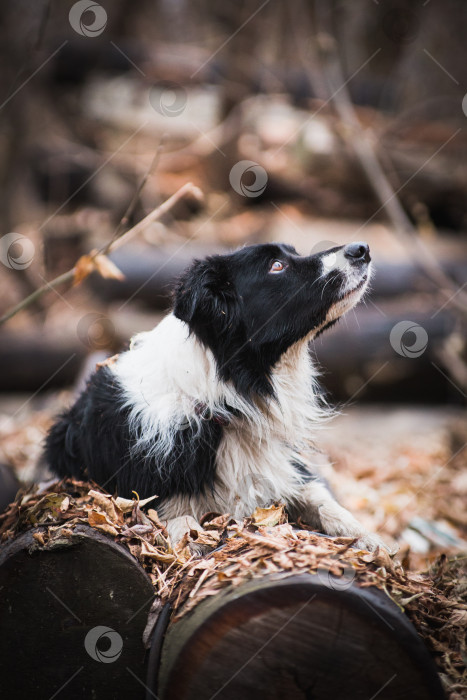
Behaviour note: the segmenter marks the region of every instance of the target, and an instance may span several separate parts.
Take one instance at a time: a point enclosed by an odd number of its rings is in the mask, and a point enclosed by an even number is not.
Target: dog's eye
[[[285,264],[278,260],[276,260],[271,264],[269,272],[274,273],[278,273],[282,272],[285,268]]]

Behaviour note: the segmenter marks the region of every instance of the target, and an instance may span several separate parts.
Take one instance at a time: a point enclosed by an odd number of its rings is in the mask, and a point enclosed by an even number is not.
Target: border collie
[[[368,533],[348,511],[339,505],[315,469],[310,442],[317,424],[329,415],[320,395],[307,343],[333,324],[360,300],[367,286],[371,268],[368,244],[356,242],[306,257],[299,256],[293,247],[282,244],[259,244],[194,262],[183,274],[175,290],[173,311],[152,331],[139,334],[132,341],[129,350],[100,365],[76,403],[60,417],[46,438],[45,457],[51,469],[62,477],[89,478],[120,496],[130,497],[135,490],[141,498],[157,495],[156,505],[174,544],[189,530],[201,530],[199,520],[205,512],[230,513],[235,519],[250,515],[257,506],[266,506],[275,501],[286,501],[291,517],[298,517],[328,535],[356,537],[360,547],[373,550],[384,543],[375,535]]]

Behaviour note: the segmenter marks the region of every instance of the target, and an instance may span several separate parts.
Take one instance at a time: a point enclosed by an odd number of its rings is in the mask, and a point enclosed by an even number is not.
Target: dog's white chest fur
[[[170,314],[152,331],[135,337],[130,351],[121,355],[112,368],[124,390],[130,412],[130,423],[139,438],[135,449],[154,456],[170,454],[178,430],[201,429],[202,421],[214,415],[225,423],[220,445],[217,450],[215,489],[195,497],[179,496],[170,501],[170,512],[165,512],[168,505],[161,507],[165,517],[175,517],[190,511],[198,519],[206,511],[229,512],[235,517],[247,516],[259,505],[265,505],[279,499],[293,500],[301,483],[300,472],[292,465],[298,450],[305,447],[313,426],[324,416],[312,391],[315,380],[313,367],[305,339],[291,347],[281,358],[271,375],[277,400],[258,400],[253,405],[241,397],[230,383],[219,380],[213,355],[189,332],[186,324]],[[202,403],[202,416],[196,409]]]

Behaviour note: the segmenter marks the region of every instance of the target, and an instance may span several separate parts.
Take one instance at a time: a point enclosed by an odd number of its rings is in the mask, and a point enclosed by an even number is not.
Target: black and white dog
[[[278,244],[251,245],[228,255],[218,255],[193,262],[176,287],[173,311],[152,331],[135,336],[128,351],[99,367],[74,405],[60,417],[47,436],[45,455],[50,468],[60,476],[90,477],[109,491],[129,498],[135,490],[141,498],[158,495],[156,509],[165,520],[173,543],[189,530],[200,530],[199,520],[205,512],[229,513],[236,518],[250,515],[257,506],[266,506],[275,501],[286,501],[292,517],[300,515],[304,521],[327,534],[357,537],[359,546],[372,550],[384,543],[375,535],[368,533],[348,511],[339,505],[315,471],[309,442],[317,424],[329,414],[320,397],[307,344],[359,301],[368,283],[371,268],[369,248],[365,243],[354,243],[302,258],[291,246]]]

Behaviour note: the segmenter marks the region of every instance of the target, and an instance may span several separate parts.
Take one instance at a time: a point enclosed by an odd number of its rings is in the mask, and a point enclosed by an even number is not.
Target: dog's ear
[[[195,329],[200,326],[208,325],[218,332],[233,326],[232,325],[238,317],[238,301],[233,284],[229,276],[228,266],[222,256],[213,256],[203,260],[196,260],[185,272],[180,279],[174,293],[174,315]]]

